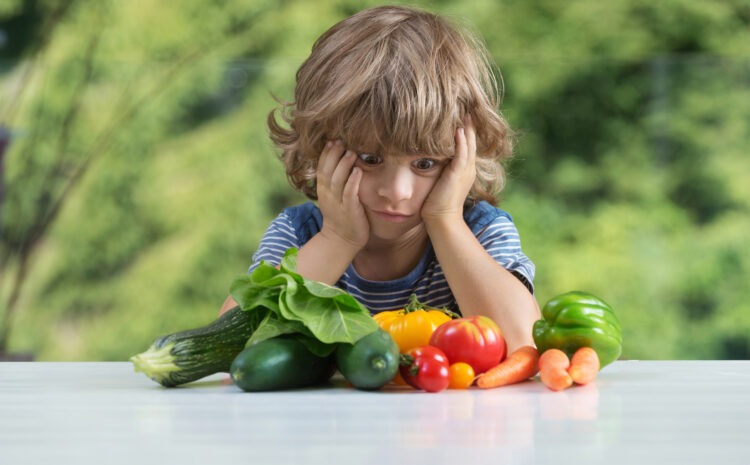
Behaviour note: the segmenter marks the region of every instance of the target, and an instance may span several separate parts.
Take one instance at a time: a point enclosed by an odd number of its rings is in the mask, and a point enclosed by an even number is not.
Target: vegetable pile
[[[536,346],[524,346],[507,355],[506,343],[498,326],[489,318],[482,316],[455,319],[444,322],[436,328],[418,328],[423,341],[425,331],[433,329],[427,346],[408,347],[401,359],[400,375],[407,384],[429,392],[437,392],[446,388],[463,389],[475,384],[482,389],[496,388],[529,380],[539,373],[541,382],[551,390],[558,391],[572,386],[592,383],[602,368],[618,358],[622,351],[622,336],[619,322],[611,306],[592,294],[580,291],[574,291],[555,296],[543,307],[542,318],[534,324],[532,335]],[[381,326],[389,329],[393,327],[381,321]],[[387,316],[384,321],[391,321],[391,316]],[[397,328],[403,332],[404,324]],[[401,310],[408,315],[409,309]],[[404,335],[400,335],[401,340],[407,339]]]
[[[376,314],[374,318],[382,328],[390,332],[399,345],[401,351],[399,375],[396,380],[427,392],[439,392],[447,388],[456,389],[466,389],[473,384],[478,374],[480,380],[486,371],[494,368],[503,362],[506,357],[507,348],[505,340],[497,324],[486,316],[461,317],[448,311],[427,307],[419,302],[412,296],[411,302],[404,309]],[[533,376],[536,371],[525,378]]]
[[[551,390],[557,391],[592,382],[601,369],[619,357],[622,350],[622,338],[619,322],[610,306],[591,294],[578,291],[562,294],[552,299],[543,307],[542,318],[534,324],[532,335],[536,346],[524,346],[508,354],[506,342],[498,325],[486,316],[462,317],[445,309],[432,308],[420,303],[414,295],[403,309],[378,313],[374,316],[352,296],[341,289],[306,279],[296,272],[297,249],[288,249],[278,267],[264,261],[250,274],[237,278],[230,287],[230,293],[238,305],[208,325],[159,337],[147,350],[130,358],[136,369],[165,387],[179,386],[218,372],[229,372],[233,383],[244,391],[263,391],[298,388],[326,383],[338,369],[352,387],[364,390],[376,390],[390,383],[406,385],[427,392],[439,392],[445,389],[466,389],[473,385],[482,389],[495,388],[529,380],[539,374],[540,381]]]

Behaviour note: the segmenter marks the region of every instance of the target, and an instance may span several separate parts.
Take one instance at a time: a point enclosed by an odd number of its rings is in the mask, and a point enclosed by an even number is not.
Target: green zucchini
[[[312,386],[324,383],[335,373],[335,366],[332,355],[325,357],[321,357],[314,354],[301,342],[292,336],[278,336],[261,341],[246,348],[240,352],[231,364],[230,375],[234,384],[245,391],[263,391],[282,390]]]
[[[340,344],[336,350],[336,360],[338,368],[344,377],[348,381],[356,388],[364,390],[377,390],[392,380],[398,371],[400,355],[398,346],[388,332],[380,328],[374,332],[362,338],[354,344]]]
[[[156,339],[149,349],[130,358],[136,370],[142,372],[150,378],[165,387],[172,387],[197,380],[212,374],[229,371],[233,360],[245,347],[246,343],[267,312],[261,308],[256,308],[250,311],[244,311],[237,305],[206,326],[162,336]]]

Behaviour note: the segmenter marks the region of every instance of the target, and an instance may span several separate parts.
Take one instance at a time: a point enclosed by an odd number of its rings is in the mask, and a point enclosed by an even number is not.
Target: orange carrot
[[[479,375],[476,381],[477,386],[485,389],[498,387],[518,383],[528,379],[532,377],[538,373],[538,362],[539,356],[536,348],[532,346],[524,346],[512,352],[504,361],[494,367]]]
[[[582,385],[592,382],[596,377],[600,368],[600,364],[598,356],[595,350],[590,347],[580,347],[574,354],[570,362],[571,364],[568,372],[575,383]]]
[[[567,370],[570,366],[570,361],[565,353],[558,349],[549,349],[542,353],[539,359],[540,378],[544,385],[554,391],[559,391],[567,388],[571,386],[573,381]]]

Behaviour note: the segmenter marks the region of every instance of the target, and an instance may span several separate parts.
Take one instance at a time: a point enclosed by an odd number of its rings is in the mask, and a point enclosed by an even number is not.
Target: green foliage
[[[205,324],[215,317],[234,277],[245,272],[262,232],[281,207],[304,200],[289,187],[267,135],[266,118],[278,99],[292,99],[294,74],[318,35],[339,19],[378,2],[346,0],[305,1],[227,0],[222,2],[66,1],[5,1],[0,8],[0,27],[8,32],[9,46],[0,50],[0,124],[9,125],[14,136],[4,159],[5,194],[0,205],[0,331],[11,328],[4,343],[11,350],[32,351],[39,360],[123,360],[148,346],[155,336]],[[505,89],[503,111],[520,135],[502,205],[517,221],[526,252],[537,264],[536,292],[541,305],[554,295],[574,289],[586,290],[609,301],[622,321],[625,358],[750,358],[750,257],[746,232],[750,227],[750,167],[745,154],[750,138],[750,56],[750,12],[744,0],[697,2],[690,0],[471,1],[444,0],[415,3],[456,18],[484,36],[502,74]]]

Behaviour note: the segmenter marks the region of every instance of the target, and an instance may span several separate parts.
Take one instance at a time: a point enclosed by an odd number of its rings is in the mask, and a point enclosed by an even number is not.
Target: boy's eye
[[[419,170],[428,170],[433,168],[437,165],[437,161],[432,159],[426,158],[416,160],[413,164],[413,166]]]
[[[372,154],[366,153],[359,153],[358,156],[360,161],[367,165],[369,165],[373,166],[378,164],[382,161],[380,156]]]

